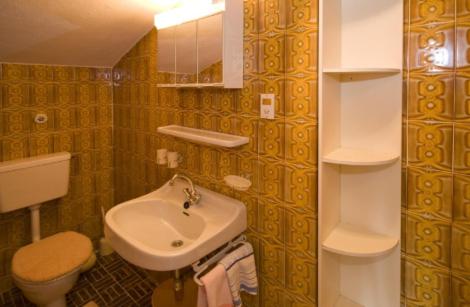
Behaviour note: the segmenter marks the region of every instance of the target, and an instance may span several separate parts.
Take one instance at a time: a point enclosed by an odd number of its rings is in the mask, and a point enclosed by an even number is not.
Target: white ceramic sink
[[[172,187],[168,182],[158,190],[138,198],[119,204],[107,212],[105,219],[105,232],[113,248],[124,258],[131,263],[150,270],[165,271],[179,269],[192,264],[240,234],[246,229],[247,222],[245,205],[239,201],[209,190],[196,186],[196,190],[202,195],[200,202],[186,210],[182,207],[186,199],[183,189],[190,186],[184,181],[177,179]],[[175,246],[171,244],[177,241],[183,241],[182,246]]]

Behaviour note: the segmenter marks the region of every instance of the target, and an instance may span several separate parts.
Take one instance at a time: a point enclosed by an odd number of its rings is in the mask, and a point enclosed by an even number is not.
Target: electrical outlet
[[[261,118],[270,119],[274,119],[275,117],[275,95],[273,94],[260,94],[260,114]]]

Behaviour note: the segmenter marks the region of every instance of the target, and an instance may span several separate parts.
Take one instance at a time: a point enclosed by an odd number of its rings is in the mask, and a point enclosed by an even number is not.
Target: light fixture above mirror
[[[166,0],[165,2],[169,8],[160,13],[156,14],[154,19],[155,25],[159,30],[181,24],[187,22],[216,14],[225,10],[225,0],[183,0],[171,1]]]

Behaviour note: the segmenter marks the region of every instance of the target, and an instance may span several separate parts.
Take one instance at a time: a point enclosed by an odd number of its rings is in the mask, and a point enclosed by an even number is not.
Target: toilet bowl
[[[23,280],[17,276],[13,275],[14,282],[28,300],[33,303],[39,306],[50,307],[62,307],[66,306],[66,295],[73,287],[77,281],[81,270],[78,267],[77,269],[51,281],[41,282],[32,282]]]
[[[72,289],[78,279],[80,273],[85,267],[89,267],[90,259],[94,259],[92,244],[89,238],[81,234],[74,232],[62,232],[46,238],[23,247],[16,252],[12,261],[12,274],[14,282],[22,291],[25,297],[33,303],[42,307],[66,307],[66,302],[65,295]]]

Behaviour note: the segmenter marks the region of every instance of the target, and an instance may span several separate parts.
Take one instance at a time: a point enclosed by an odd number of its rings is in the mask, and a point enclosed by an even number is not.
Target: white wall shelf
[[[386,152],[378,152],[360,149],[348,148],[340,148],[330,152],[323,156],[323,162],[335,164],[357,166],[367,166],[384,165],[392,163],[396,161],[400,158],[399,154],[390,153]]]
[[[191,83],[189,84],[158,84],[157,87],[162,88],[207,88],[212,87],[223,88],[225,84],[221,83]]]
[[[237,147],[249,143],[249,137],[240,136],[229,134],[216,132],[208,130],[198,129],[185,127],[177,125],[170,125],[166,126],[160,127],[156,130],[160,133],[180,138],[197,143],[210,145],[222,147],[231,148]]]
[[[351,225],[345,224],[341,224],[335,227],[325,241],[324,239],[322,246],[325,250],[342,255],[357,257],[374,257],[384,255],[394,248],[398,243],[398,239],[395,238],[361,230]]]
[[[323,68],[323,73],[332,74],[399,74],[401,71],[401,69],[393,68],[325,68],[324,70]]]

